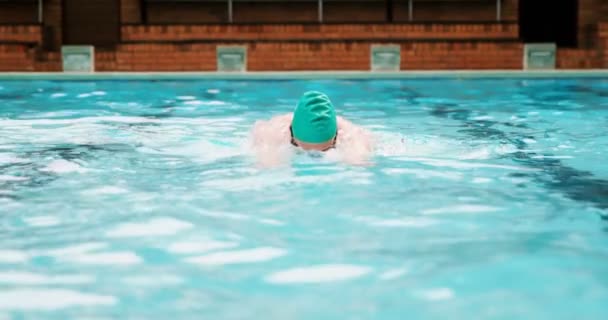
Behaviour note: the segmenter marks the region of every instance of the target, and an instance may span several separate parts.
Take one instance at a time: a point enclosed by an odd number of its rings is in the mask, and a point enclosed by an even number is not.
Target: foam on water
[[[258,248],[236,251],[222,251],[196,257],[188,258],[184,261],[203,266],[220,266],[228,264],[233,264],[254,263],[268,261],[283,256],[287,254],[286,250],[278,248],[268,247],[262,247]]]
[[[113,229],[107,231],[106,236],[115,238],[128,237],[159,236],[168,236],[191,228],[194,226],[190,223],[172,218],[157,218],[155,219],[141,223],[126,223],[119,225]]]
[[[64,289],[15,289],[11,290],[0,290],[0,310],[55,310],[79,306],[109,306],[117,303],[117,299],[111,296],[88,294],[76,291]]]
[[[274,273],[266,277],[266,281],[271,283],[278,284],[318,283],[344,281],[360,277],[371,272],[371,269],[367,267],[350,265],[335,265],[329,264],[327,265],[322,265],[294,268],[285,270]]]

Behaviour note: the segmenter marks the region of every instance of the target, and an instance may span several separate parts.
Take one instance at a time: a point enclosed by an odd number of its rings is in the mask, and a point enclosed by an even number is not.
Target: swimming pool
[[[51,81],[0,81],[0,319],[306,319],[516,319],[605,319],[608,315],[608,79],[565,79],[275,80]],[[302,92],[315,89],[328,93],[339,114],[371,130],[378,140],[372,166],[346,166],[332,159],[296,155],[288,165],[271,169],[258,169],[248,147],[248,133],[254,121],[291,111]]]

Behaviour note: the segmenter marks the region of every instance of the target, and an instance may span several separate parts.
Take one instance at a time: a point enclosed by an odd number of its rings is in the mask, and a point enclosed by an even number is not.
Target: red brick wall
[[[521,69],[523,64],[523,54],[522,56],[523,45],[519,43],[468,42],[460,42],[458,43],[415,43],[405,44],[401,46],[401,69],[415,69],[419,70],[434,69]]]
[[[518,39],[518,24],[434,24],[430,25],[416,24],[363,24],[301,25],[293,24],[291,25],[210,25],[128,26],[122,26],[122,41],[164,41],[187,40],[283,40],[360,39],[375,39],[379,40],[396,39]]]
[[[122,45],[118,47],[115,53],[115,62],[101,55],[96,55],[96,62],[98,62],[98,70],[129,71],[211,71],[216,70],[215,48],[216,44],[194,44],[190,45],[162,44],[137,44],[133,45]]]
[[[579,0],[578,25],[578,46],[581,48],[590,48],[595,46],[595,41],[597,38],[597,23],[602,16],[601,10],[599,10],[602,0]]]
[[[41,27],[38,25],[0,25],[0,42],[19,42],[35,44],[40,44],[42,36],[41,33]]]
[[[608,68],[608,22],[604,22],[599,24],[598,29],[598,49],[600,57],[599,56],[600,62],[600,67]]]
[[[27,24],[36,23],[38,19],[38,14],[37,5],[34,3],[18,3],[12,2],[6,3],[4,2],[0,2],[0,23],[23,23]]]
[[[369,70],[370,66],[369,58],[371,42],[348,42],[337,41],[320,43],[304,42],[273,42],[248,44],[248,70],[253,71],[337,70]],[[521,44],[517,43],[467,42],[458,43],[436,42],[417,42],[413,43],[402,43],[402,69],[417,70],[444,69],[520,69],[522,65]],[[131,44],[119,46],[116,52],[96,53],[97,71],[216,71],[216,44]]]
[[[34,71],[35,64],[34,53],[33,49],[28,48],[28,46],[20,44],[0,44],[0,71]]]
[[[601,63],[599,54],[597,49],[564,49],[560,48],[557,52],[557,69],[584,69],[597,68],[601,67]]]
[[[250,46],[248,50],[248,69],[252,71],[269,71],[273,70],[282,71],[309,70],[369,70],[369,65],[370,43],[345,43],[341,42],[327,43],[307,43],[260,43]]]

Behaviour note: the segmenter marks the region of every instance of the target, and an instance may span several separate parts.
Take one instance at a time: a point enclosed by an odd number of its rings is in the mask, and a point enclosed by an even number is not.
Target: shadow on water
[[[461,132],[476,138],[489,138],[507,142],[517,147],[519,151],[506,156],[514,162],[539,170],[538,173],[522,173],[522,175],[529,176],[549,189],[560,192],[572,200],[588,203],[600,209],[608,209],[608,180],[599,179],[593,176],[591,172],[579,170],[565,165],[558,159],[549,159],[542,156],[551,156],[547,154],[524,151],[529,148],[524,139],[534,139],[534,136],[519,134],[513,135],[492,127],[498,124],[513,127],[528,128],[517,124],[492,121],[471,119],[472,111],[464,109],[451,109],[444,107],[437,107],[429,113],[436,117],[446,118],[463,121]],[[608,215],[604,214],[601,219],[608,220]]]
[[[39,159],[62,159],[68,161],[82,160],[87,161],[103,157],[110,157],[121,152],[135,152],[135,147],[127,144],[105,144],[101,145],[81,144],[71,144],[67,145],[60,145],[44,148],[36,148],[32,150],[24,151],[17,154],[20,159],[27,159],[29,162],[19,162],[0,165],[0,176],[16,176],[23,179],[4,181],[0,180],[0,189],[15,191],[22,189],[36,188],[44,186],[58,179],[60,177],[55,173],[44,170],[48,161],[38,162]],[[20,198],[15,195],[0,195],[14,200]]]

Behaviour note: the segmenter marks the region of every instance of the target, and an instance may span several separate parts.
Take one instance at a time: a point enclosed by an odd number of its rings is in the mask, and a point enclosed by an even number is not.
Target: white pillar
[[[38,23],[43,23],[43,0],[38,0]]]
[[[496,17],[497,21],[501,21],[502,9],[501,4],[501,0],[496,0]]]
[[[323,0],[318,0],[318,22],[321,23],[323,22]]]
[[[409,21],[413,21],[413,0],[408,0],[408,17]]]

